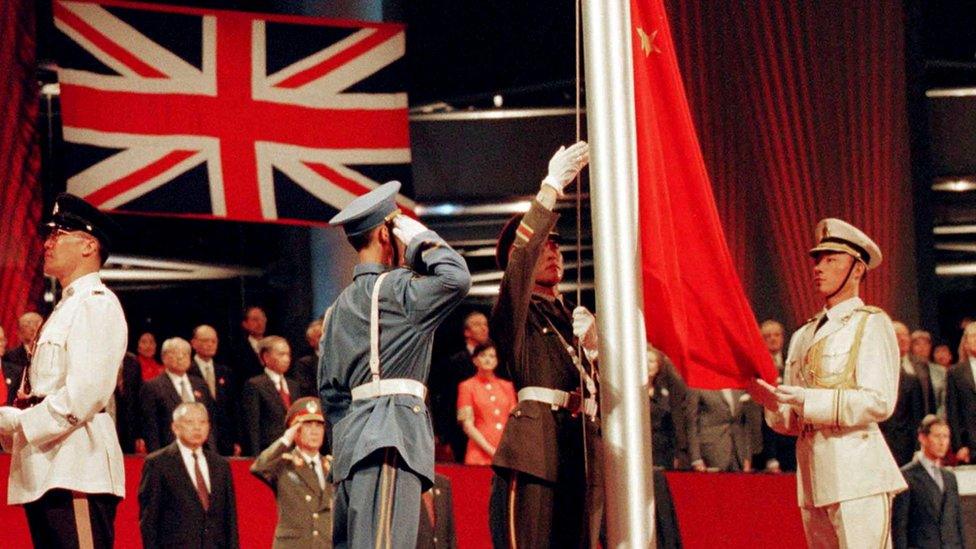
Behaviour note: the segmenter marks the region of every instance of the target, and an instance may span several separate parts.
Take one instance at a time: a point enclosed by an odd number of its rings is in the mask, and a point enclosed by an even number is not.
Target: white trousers
[[[840,502],[822,507],[800,508],[807,542],[810,549],[888,549],[892,548],[891,531],[891,496],[885,493]]]

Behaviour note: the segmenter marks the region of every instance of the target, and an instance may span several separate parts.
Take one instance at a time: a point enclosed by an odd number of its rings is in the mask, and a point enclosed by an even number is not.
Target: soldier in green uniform
[[[563,277],[562,259],[554,229],[558,216],[553,211],[555,202],[588,161],[588,144],[581,142],[558,151],[549,162],[549,172],[527,214],[511,219],[500,235],[496,251],[497,262],[505,271],[491,319],[491,335],[497,339],[499,353],[517,390],[519,403],[511,414],[493,461],[497,475],[493,485],[492,525],[494,544],[509,547],[595,547],[602,513],[595,373],[591,363],[597,353],[592,314],[579,307],[576,312],[557,288]],[[583,336],[584,356],[577,356],[576,335]]]

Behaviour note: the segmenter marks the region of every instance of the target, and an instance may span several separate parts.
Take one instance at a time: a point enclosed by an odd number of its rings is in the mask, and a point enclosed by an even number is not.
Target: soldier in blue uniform
[[[352,281],[326,313],[320,347],[319,390],[329,423],[333,426],[333,467],[330,475],[336,484],[333,537],[335,548],[412,548],[416,544],[422,493],[434,484],[434,451],[431,421],[424,401],[435,329],[468,293],[471,277],[462,257],[434,232],[399,212],[394,201],[401,184],[391,181],[354,200],[329,222],[342,227],[359,257]]]

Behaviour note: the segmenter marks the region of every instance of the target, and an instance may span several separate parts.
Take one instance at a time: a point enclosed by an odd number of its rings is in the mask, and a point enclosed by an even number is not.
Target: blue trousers
[[[405,467],[394,447],[375,452],[355,466],[349,476],[337,485],[334,504],[333,545],[335,549],[415,549],[417,542],[421,501],[421,478]]]

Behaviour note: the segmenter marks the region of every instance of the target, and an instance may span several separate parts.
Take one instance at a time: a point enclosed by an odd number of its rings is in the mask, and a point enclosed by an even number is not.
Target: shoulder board
[[[865,312],[869,314],[875,314],[885,312],[880,308],[875,306],[871,306],[865,305],[854,310],[858,311]]]
[[[93,295],[103,295],[106,293],[102,290],[94,290],[90,293]]]

